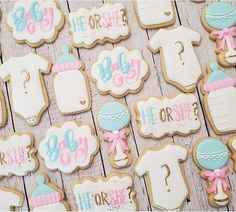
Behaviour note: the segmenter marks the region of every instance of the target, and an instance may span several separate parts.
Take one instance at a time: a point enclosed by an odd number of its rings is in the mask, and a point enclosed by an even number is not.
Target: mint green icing
[[[70,53],[70,49],[69,46],[66,45],[62,47],[61,50],[62,55],[57,58],[56,63],[58,64],[62,63],[73,62],[78,60],[74,55]]]
[[[207,81],[209,83],[219,80],[226,79],[230,77],[225,73],[222,71],[218,70],[218,68],[217,64],[213,63],[210,66],[210,68],[212,72],[208,78]]]

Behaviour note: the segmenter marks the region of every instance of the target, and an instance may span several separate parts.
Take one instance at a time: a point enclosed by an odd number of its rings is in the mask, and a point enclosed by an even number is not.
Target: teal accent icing
[[[196,161],[197,159],[199,165],[204,169],[210,170],[214,170],[219,169],[226,165],[229,159],[229,152],[227,146],[222,142],[218,140],[212,138],[208,138],[210,139],[207,139],[198,144],[198,145],[196,148]]]
[[[225,73],[222,71],[218,70],[218,68],[217,64],[213,63],[210,65],[210,68],[212,72],[210,76],[208,78],[207,82],[210,83],[215,81],[229,78],[229,76]]]
[[[122,104],[118,102],[113,101],[106,104],[99,110],[98,115],[98,123],[99,125],[103,130],[110,131],[110,132],[119,130],[127,126],[130,121],[130,114],[128,108],[126,107]]]
[[[223,2],[214,2],[207,7],[205,14],[205,19],[208,25],[213,28],[216,29],[222,29],[229,28],[234,26],[236,22],[236,11],[234,7],[230,4]]]
[[[70,49],[69,46],[66,45],[62,47],[61,50],[62,55],[61,56],[57,58],[56,62],[57,64],[69,62],[73,62],[78,60],[74,55],[70,53]]]

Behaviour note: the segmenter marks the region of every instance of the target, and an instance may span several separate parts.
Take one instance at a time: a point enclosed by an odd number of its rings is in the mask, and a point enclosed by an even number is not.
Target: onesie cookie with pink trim
[[[58,108],[61,113],[65,115],[81,113],[90,109],[91,105],[91,97],[89,89],[89,85],[87,77],[84,70],[84,64],[80,61],[72,54],[70,52],[69,46],[65,46],[61,48],[61,55],[57,59],[56,63],[52,66],[52,71],[55,75],[54,80],[54,89],[56,97]]]
[[[33,47],[37,47],[45,43],[49,43],[53,42],[64,25],[64,15],[59,9],[56,2],[53,0],[48,1],[46,0],[33,0],[35,1],[27,0],[17,0],[14,5],[14,7],[9,14],[7,19],[7,23],[11,29],[14,39],[19,43],[26,43]]]
[[[69,207],[68,203],[64,200],[64,195],[63,191],[58,188],[58,187],[51,183],[50,184],[49,177],[45,174],[41,174],[37,177],[36,182],[37,180],[37,186],[33,192],[29,200],[30,207],[32,208],[32,211],[69,211]]]

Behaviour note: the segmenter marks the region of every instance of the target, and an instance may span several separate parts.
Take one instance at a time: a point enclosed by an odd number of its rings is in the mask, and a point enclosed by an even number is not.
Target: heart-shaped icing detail
[[[172,13],[169,11],[168,12],[164,12],[165,15],[168,16]]]
[[[81,99],[80,104],[84,105],[86,102],[86,100],[82,100]]]

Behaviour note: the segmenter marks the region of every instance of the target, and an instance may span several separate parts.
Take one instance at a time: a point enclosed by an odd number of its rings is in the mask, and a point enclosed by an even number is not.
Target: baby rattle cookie
[[[68,203],[64,200],[64,194],[62,190],[61,190],[55,185],[51,183],[50,182],[49,177],[45,174],[43,173],[38,176],[36,180],[37,182],[37,186],[29,199],[29,202],[31,209],[32,207],[32,211],[69,211],[69,207]]]
[[[217,59],[220,65],[225,66],[236,66],[236,44],[235,40],[236,34],[236,26],[235,28],[236,20],[236,9],[230,4],[226,2],[213,2],[204,8],[201,13],[201,22],[203,26],[210,34],[210,39],[216,41],[217,49],[216,48]]]
[[[59,111],[64,115],[68,115],[72,114],[81,113],[89,110],[91,106],[91,95],[90,95],[88,79],[84,70],[84,64],[80,61],[72,54],[71,55],[69,46],[63,46],[61,49],[61,55],[57,58],[56,63],[52,66],[52,71],[55,75],[53,84],[57,103]]]
[[[130,165],[132,161],[132,157],[130,153],[130,150],[126,143],[126,138],[129,132],[128,126],[130,122],[130,113],[127,107],[120,103],[115,101],[111,101],[103,105],[100,109],[97,116],[98,124],[100,128],[104,131],[103,138],[109,141],[109,157],[111,165],[116,168],[121,168],[126,167]]]
[[[231,136],[227,143],[228,146],[232,154],[231,153],[231,157],[234,162],[234,170],[236,173],[236,136],[232,136],[232,138]]]
[[[101,94],[110,94],[115,97],[122,97],[130,93],[136,93],[143,87],[144,81],[148,78],[149,74],[148,65],[146,61],[144,60],[142,55],[140,51],[136,49],[132,50],[128,50],[128,49],[122,46],[118,46],[110,51],[104,50],[100,53],[96,62],[91,69],[91,74],[93,79],[96,83],[98,90]]]
[[[146,175],[148,189],[148,193],[152,206],[160,209],[164,211],[179,211],[188,195],[188,190],[185,178],[182,170],[180,164],[186,160],[188,151],[185,147],[169,142],[168,142],[158,147],[150,148],[145,151],[139,156],[134,165],[134,171],[139,177]]]
[[[193,158],[195,163],[200,170],[200,174],[202,178],[206,179],[208,183],[207,191],[208,195],[208,200],[211,206],[216,208],[221,207],[227,205],[231,198],[231,190],[230,185],[227,178],[227,173],[228,171],[227,164],[229,160],[229,151],[226,145],[222,142],[214,138],[210,137],[206,137],[201,139],[194,144],[193,151]]]
[[[203,101],[204,99],[204,107],[209,121],[215,133],[220,134],[225,134],[229,133],[236,132],[236,113],[234,112],[236,107],[236,89],[235,87],[236,83],[236,79],[228,76],[227,74],[222,71],[218,70],[217,64],[212,63],[207,70],[207,74],[204,79],[201,89],[204,96]]]
[[[57,3],[53,0],[48,1],[46,0],[37,0],[33,1],[29,0],[17,0],[14,5],[14,7],[9,14],[7,19],[7,23],[11,29],[14,39],[19,43],[26,43],[32,47],[38,47],[44,43],[52,43],[56,38],[59,32],[64,26],[64,17],[63,13],[59,9]]]

